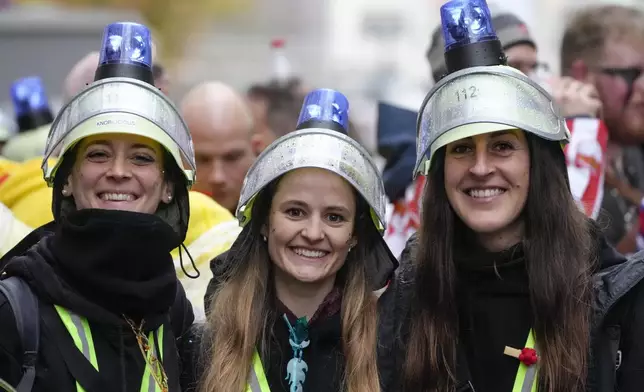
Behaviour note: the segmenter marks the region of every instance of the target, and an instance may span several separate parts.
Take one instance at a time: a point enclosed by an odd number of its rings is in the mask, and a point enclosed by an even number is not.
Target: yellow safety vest
[[[257,351],[255,351],[253,356],[252,365],[250,371],[247,388],[246,388],[245,392],[270,392],[270,390],[260,357]]]
[[[537,392],[537,364],[530,366],[525,365],[523,362],[520,362],[512,392]],[[535,349],[535,344],[534,333],[531,329],[526,343],[525,348]]]
[[[270,390],[260,357],[257,351],[254,353],[247,386],[245,392],[270,392]],[[537,392],[537,365],[528,366],[520,361],[519,367],[512,392]],[[535,343],[533,331],[531,329],[525,347],[535,349]]]
[[[63,323],[70,334],[77,348],[98,372],[99,369],[94,344],[90,327],[86,318],[79,316],[64,308],[56,305],[55,308]],[[161,388],[156,382],[150,370],[150,367],[146,364],[141,386],[140,392],[162,392]],[[151,344],[146,363],[149,363],[153,354],[160,352],[159,356],[162,360],[163,352],[163,324],[158,330],[158,334],[159,346],[157,351],[156,343]],[[84,388],[76,381],[77,392],[85,392]],[[148,338],[150,342],[154,342],[153,332],[151,332]]]

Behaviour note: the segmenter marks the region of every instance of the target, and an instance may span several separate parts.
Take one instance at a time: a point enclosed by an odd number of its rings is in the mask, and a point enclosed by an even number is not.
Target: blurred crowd
[[[252,361],[250,391],[256,362],[263,364],[255,350],[255,338],[245,339],[242,333],[226,336],[228,326],[232,332],[251,326],[242,332],[250,336],[259,336],[268,323],[268,295],[275,295],[280,301],[275,301],[281,313],[281,308],[294,308],[311,299],[299,291],[294,301],[288,304],[266,284],[269,269],[258,261],[260,252],[270,253],[265,257],[280,260],[281,255],[274,255],[274,248],[281,246],[302,258],[323,258],[340,248],[343,260],[367,259],[369,255],[371,263],[347,262],[348,268],[341,271],[349,276],[341,289],[332,280],[328,292],[319,298],[313,313],[306,315],[312,323],[318,317],[325,320],[324,311],[335,317],[342,312],[342,326],[317,339],[331,341],[347,340],[342,347],[342,355],[346,354],[347,380],[353,383],[349,391],[377,390],[378,370],[374,364],[354,371],[351,365],[366,357],[362,352],[371,340],[376,341],[377,332],[372,322],[376,320],[376,301],[391,286],[404,292],[404,285],[397,286],[409,272],[411,246],[419,229],[424,240],[426,226],[437,230],[439,220],[424,222],[421,229],[421,220],[429,220],[421,214],[422,199],[425,197],[425,208],[434,201],[422,193],[431,188],[428,184],[444,176],[430,158],[427,158],[425,176],[416,176],[421,156],[444,154],[445,149],[430,152],[426,144],[425,151],[418,151],[423,142],[416,141],[424,114],[431,113],[431,109],[421,113],[387,102],[378,102],[374,129],[362,129],[353,118],[344,123],[347,113],[334,114],[336,117],[328,121],[325,135],[335,141],[323,146],[337,148],[338,151],[326,151],[325,159],[335,154],[340,163],[320,175],[314,168],[325,168],[324,164],[297,166],[297,154],[315,155],[315,146],[308,151],[303,141],[298,152],[295,147],[279,143],[294,132],[319,129],[313,126],[317,118],[301,109],[306,98],[317,88],[307,82],[307,74],[299,73],[291,67],[283,39],[269,42],[273,54],[273,75],[270,80],[260,80],[243,90],[234,89],[226,80],[205,80],[189,89],[180,99],[172,100],[173,80],[162,61],[152,55],[150,65],[138,74],[132,63],[123,68],[125,74],[112,74],[108,77],[100,73],[113,65],[103,61],[105,51],[88,53],[69,70],[69,74],[60,82],[63,89],[63,108],[55,113],[41,79],[37,75],[26,75],[15,82],[8,93],[13,103],[13,113],[6,113],[0,118],[0,272],[10,272],[15,276],[27,276],[43,286],[36,289],[41,302],[55,305],[55,310],[62,321],[58,328],[65,328],[73,335],[79,351],[73,355],[86,355],[82,362],[87,366],[97,359],[86,353],[94,349],[86,321],[64,307],[90,309],[85,316],[92,322],[105,315],[102,313],[106,308],[111,314],[123,315],[124,320],[118,319],[119,328],[123,328],[123,321],[130,323],[132,318],[112,309],[150,308],[151,318],[139,317],[140,325],[125,325],[132,328],[137,341],[123,343],[123,333],[118,344],[121,349],[130,344],[137,356],[137,366],[154,369],[158,361],[151,346],[160,347],[159,342],[150,343],[155,338],[163,343],[163,325],[181,329],[177,334],[179,345],[190,345],[193,341],[181,341],[193,323],[192,312],[196,321],[203,322],[208,315],[211,324],[220,326],[220,329],[212,328],[220,346],[212,359],[213,374],[218,374],[220,378],[207,378],[209,390],[219,390],[219,380],[246,385],[246,374],[233,369],[235,364],[229,365],[228,358],[238,358],[240,369]],[[562,179],[566,174],[573,200],[560,209],[563,211],[570,205],[570,216],[580,216],[593,230],[597,229],[597,238],[604,238],[611,247],[602,242],[602,252],[605,250],[611,257],[601,257],[623,261],[612,249],[626,256],[644,249],[644,10],[622,5],[597,5],[584,7],[568,20],[560,43],[561,75],[554,75],[550,66],[542,61],[533,35],[523,20],[511,12],[498,12],[490,18],[506,57],[508,65],[524,75],[506,67],[503,71],[522,82],[515,81],[517,102],[530,94],[546,97],[547,108],[537,115],[520,102],[507,110],[517,110],[517,117],[539,117],[534,126],[541,133],[526,128],[531,142],[549,146],[549,150],[534,149],[538,152],[524,160],[527,162],[544,151],[564,152],[566,169],[563,164],[558,165]],[[530,366],[537,362],[536,351],[530,345],[534,345],[533,327],[538,339],[555,337],[557,350],[568,343],[564,338],[575,336],[574,325],[558,326],[560,320],[578,321],[585,334],[590,317],[570,304],[586,301],[590,296],[577,296],[576,288],[566,287],[578,277],[589,273],[591,263],[575,265],[573,260],[569,266],[552,256],[552,268],[562,273],[551,279],[543,274],[528,282],[520,281],[518,287],[502,286],[503,294],[517,303],[506,302],[514,310],[506,312],[514,314],[529,314],[521,331],[522,342],[528,330],[528,342],[523,350],[531,349],[534,353],[534,363],[525,353],[505,354],[504,361],[509,355]],[[94,200],[113,202],[139,200],[137,195],[95,189],[101,187],[92,183],[92,166],[84,172],[79,169],[82,163],[74,162],[81,154],[78,151],[92,151],[92,145],[110,144],[114,152],[125,145],[134,150],[144,148],[152,157],[124,153],[118,157],[129,164],[132,172],[140,170],[143,184],[150,187],[157,203],[139,215],[121,214],[123,211],[91,211],[102,210],[83,198],[82,190],[93,193]],[[337,201],[334,212],[324,215],[339,219],[329,224],[338,236],[328,235],[331,250],[310,249],[303,246],[291,246],[288,230],[295,231],[300,213],[306,213],[294,207],[295,202],[286,200],[278,213],[288,216],[289,221],[271,223],[281,215],[274,211],[272,198],[284,197],[276,190],[284,187],[296,194],[306,187],[310,194],[321,188],[318,193],[327,192],[330,194],[342,187],[331,188],[335,181],[348,189],[341,197],[350,208],[345,208]],[[290,309],[282,312],[288,331],[279,319],[280,326],[284,329],[284,346],[269,348],[281,354],[292,350],[294,358],[289,361],[288,376],[306,375],[307,369],[297,360],[302,360],[302,350],[310,343],[308,335],[301,339],[297,333],[307,317],[290,317]],[[440,26],[430,33],[425,52],[432,79],[437,87],[455,81],[449,78],[464,69],[447,71],[451,68],[446,60],[446,43]],[[409,345],[413,357],[414,347],[428,347],[435,334],[444,342],[451,340],[447,326],[431,324],[435,330],[423,336],[420,332],[427,320],[443,317],[439,310],[445,310],[445,319],[452,318],[460,322],[452,304],[444,301],[438,294],[433,298],[436,311],[424,309],[413,326],[417,334],[411,336],[422,343]],[[531,208],[545,208],[534,196],[549,192],[551,197],[555,186],[544,185],[541,178],[522,181],[516,188],[521,188]],[[557,376],[568,371],[565,353],[545,348],[545,363],[563,363],[561,366],[544,367],[543,374],[554,384],[561,381]],[[152,114],[136,132],[127,129],[127,115],[120,120],[105,120],[103,113],[115,116],[125,114],[136,115],[127,111],[130,107],[146,106]],[[557,234],[568,241],[576,233],[572,220],[549,220],[552,225],[543,224],[541,232],[524,238],[539,238],[543,246],[549,240],[548,228],[559,225]],[[436,285],[426,284],[438,290],[451,284],[451,270],[440,271],[440,267],[426,261],[423,268],[438,270],[436,277],[417,275]],[[493,187],[458,189],[473,199],[492,199],[508,190]],[[568,132],[558,126],[559,135],[548,140],[549,129],[539,129],[553,124],[543,125],[542,117],[550,116],[566,123]],[[164,385],[157,378],[155,371],[145,370],[143,384],[149,383],[150,389],[141,387],[141,390],[169,390],[167,383]],[[431,258],[422,251],[431,247],[434,242],[452,243],[451,233],[428,240],[413,257],[423,260]],[[475,372],[480,381],[488,376],[484,354],[466,353],[470,357],[482,358]],[[590,248],[590,240],[580,238],[578,243],[570,244],[570,253],[586,256],[584,247]],[[148,281],[152,282],[143,289],[138,289],[145,285],[132,281],[140,276],[147,276],[145,269],[159,273]],[[377,151],[361,148],[366,135],[376,135]],[[116,293],[102,296],[93,309],[84,300],[94,292]],[[124,125],[119,132],[99,130],[102,121],[114,121],[116,125]],[[309,386],[329,381],[324,373],[310,373]],[[487,137],[483,131],[444,143],[439,149],[462,139],[477,140]],[[155,271],[164,252],[167,257],[170,250],[174,271],[169,257],[167,258],[169,271]],[[530,244],[513,244],[513,250],[519,249],[534,258],[536,250]],[[283,379],[283,369],[270,369],[270,361],[264,361],[270,378]],[[558,183],[562,204],[571,199],[563,180]],[[125,177],[123,173],[114,174],[121,169],[119,161],[107,170],[104,176]],[[289,277],[283,287],[276,284],[275,292],[301,285]],[[461,95],[473,97],[477,94],[476,86],[472,90],[458,90],[455,99],[460,101]],[[95,157],[89,153],[83,158],[92,163],[108,160],[97,152]],[[143,332],[145,320],[156,320],[155,329],[148,334]],[[385,160],[380,175],[369,153]],[[494,303],[498,316],[489,318],[499,322],[506,313],[505,305],[499,310],[498,303]],[[488,131],[487,133],[510,134],[518,125]],[[552,310],[560,303],[559,292],[568,307],[560,312],[566,318]],[[585,358],[586,341],[573,342],[581,356]],[[538,308],[532,313],[525,310],[546,303],[553,305],[541,314]],[[550,317],[541,326],[537,321],[534,327],[531,324],[533,315]],[[547,173],[555,173],[556,163],[554,160],[543,163]],[[121,351],[119,369],[123,375],[127,372],[124,358],[130,358]],[[353,183],[349,172],[363,169],[356,177],[371,179]],[[435,350],[421,359],[443,356],[443,362],[450,356]],[[490,339],[502,340],[494,328],[480,330],[493,337]],[[557,255],[555,246],[545,254],[563,259],[568,253]],[[113,96],[121,100],[119,110],[111,110]],[[479,304],[483,310],[472,311],[478,316],[487,316],[490,310]],[[476,125],[503,125],[493,121],[472,121]],[[534,294],[541,288],[546,297],[541,304]],[[503,382],[513,382],[516,363],[512,362],[508,368],[512,367],[512,374]],[[409,304],[420,304],[419,296],[405,293],[410,296]],[[299,230],[312,237],[315,225]],[[1,292],[6,301],[0,303],[0,311],[11,299],[4,291]],[[118,339],[93,325],[95,336],[98,330],[110,339]],[[396,313],[401,307],[397,302],[386,309]],[[14,361],[15,373],[22,374],[22,364]],[[616,359],[602,360],[610,371]],[[111,261],[112,258],[121,258],[127,262],[116,266]],[[342,216],[348,210],[355,216],[355,222]],[[270,165],[276,170],[269,175],[261,169]],[[445,212],[458,207],[445,201]],[[437,372],[452,377],[451,371],[440,368]],[[405,370],[407,376],[414,373],[413,363]],[[88,222],[105,231],[90,231],[96,227],[84,227]],[[517,212],[522,225],[526,209]],[[44,312],[54,312],[54,307],[40,306]],[[444,259],[451,261],[452,249],[447,250]],[[40,357],[48,359],[56,357],[48,351]],[[629,369],[636,367],[633,354],[630,358]],[[321,361],[328,361],[332,355],[320,354]],[[151,101],[136,102],[137,97],[149,97]],[[523,274],[534,273],[529,267],[521,268]],[[131,98],[122,92],[133,86]],[[504,296],[495,292],[489,294],[490,299]],[[38,264],[49,256],[56,261]],[[282,272],[271,272],[278,282]],[[291,176],[289,169],[306,174]],[[228,268],[216,277],[215,269]],[[12,311],[20,326],[19,311]],[[108,371],[116,374],[116,361]],[[152,177],[153,166],[157,180],[144,181]],[[89,131],[81,126],[88,118]],[[377,325],[382,330],[389,326],[383,322]],[[240,353],[234,348],[243,345],[245,351]],[[540,171],[531,167],[528,176]],[[138,359],[138,348],[146,352]],[[42,265],[57,272],[49,274]],[[560,288],[551,283],[559,278]],[[317,367],[326,371],[327,362]],[[631,346],[639,350],[639,345],[628,341]],[[355,374],[367,374],[369,377],[358,378]],[[313,195],[323,199],[331,194]],[[348,306],[340,305],[342,295]],[[143,142],[153,140],[153,148]],[[475,165],[462,171],[475,171]],[[492,264],[495,273],[498,272],[495,260]],[[71,289],[61,283],[69,280]],[[442,143],[437,136],[431,143]],[[308,162],[307,157],[299,157],[301,162]],[[175,242],[177,231],[182,241]],[[181,285],[175,290],[177,276]],[[110,96],[110,90],[122,89]],[[132,271],[114,271],[130,267]],[[138,377],[129,383],[141,383]],[[0,322],[0,336],[5,333]],[[54,350],[49,340],[47,350]],[[536,390],[534,387],[513,390]],[[532,283],[544,285],[534,289]],[[614,280],[623,283],[624,276]],[[390,334],[397,339],[399,331]],[[80,232],[81,225],[89,234]],[[400,261],[401,270],[394,272]],[[328,135],[340,131],[341,136]],[[289,265],[278,267],[288,271]],[[590,287],[590,278],[583,282]],[[392,295],[383,297],[392,302]],[[147,201],[142,195],[140,205]],[[384,232],[384,242],[378,235]],[[393,364],[385,369],[397,369]],[[256,216],[266,220],[259,223]],[[470,293],[469,301],[477,295]],[[467,224],[467,217],[459,216]],[[213,297],[206,292],[217,292]],[[302,391],[292,386],[291,391]],[[179,378],[175,373],[169,379]],[[605,346],[611,345],[608,337]],[[106,139],[96,139],[99,134]],[[423,372],[416,374],[420,380]],[[324,239],[325,233],[317,233]],[[577,372],[585,376],[585,370]],[[493,195],[485,192],[500,192]],[[524,263],[522,252],[520,263]],[[305,376],[299,382],[303,385]],[[348,161],[355,163],[352,168]],[[638,378],[641,371],[636,369]],[[442,210],[434,214],[440,216]]]
[[[623,254],[633,253],[644,245],[641,239],[640,208],[644,195],[644,21],[644,13],[638,9],[619,5],[584,7],[568,21],[561,43],[561,75],[553,75],[549,66],[541,61],[537,45],[527,25],[513,13],[503,12],[494,16],[493,23],[511,66],[528,75],[552,95],[572,134],[572,141],[565,150],[572,193],[587,215],[597,220],[611,243]],[[192,215],[186,243],[197,263],[205,263],[232,243],[239,230],[233,218],[245,176],[257,157],[271,142],[295,129],[303,98],[314,86],[307,85],[306,76],[291,70],[282,39],[270,42],[274,57],[273,78],[249,86],[245,91],[237,91],[222,80],[209,80],[195,86],[176,103],[190,130],[194,143],[197,168],[197,181],[191,193]],[[49,106],[46,93],[36,77],[16,81],[12,91],[15,113],[4,113],[0,133],[0,211],[3,215],[0,231],[0,254],[9,250],[31,230],[47,224],[53,218],[50,209],[51,191],[41,178],[40,163],[50,126],[55,114]],[[349,135],[359,141],[367,134],[376,133],[378,142],[378,154],[385,159],[383,176],[389,201],[387,243],[397,256],[409,237],[419,226],[419,206],[424,178],[413,179],[411,173],[415,158],[416,112],[380,102],[376,129],[358,129],[350,123]],[[99,57],[98,51],[81,58],[61,82],[67,102],[93,80]],[[426,56],[435,83],[446,73],[440,27],[429,35]],[[172,88],[172,81],[162,63],[155,60],[153,66],[154,83],[166,95]],[[204,282],[187,282],[196,286],[195,298],[202,295]]]

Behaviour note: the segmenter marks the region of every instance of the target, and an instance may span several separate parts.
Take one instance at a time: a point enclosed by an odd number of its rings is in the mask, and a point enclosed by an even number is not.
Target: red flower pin
[[[527,366],[532,366],[538,362],[538,356],[536,350],[529,348],[524,348],[520,350],[510,347],[506,346],[504,352],[505,355],[511,356],[518,359]]]
[[[522,362],[527,366],[531,366],[537,363],[538,360],[537,351],[531,348],[523,348],[520,355],[518,359]]]

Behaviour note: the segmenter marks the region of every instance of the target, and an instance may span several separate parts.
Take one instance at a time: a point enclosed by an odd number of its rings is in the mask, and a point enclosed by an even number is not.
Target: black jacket
[[[76,381],[80,382],[87,392],[102,391],[139,392],[146,364],[133,330],[116,309],[135,309],[132,304],[138,301],[143,309],[140,319],[145,321],[142,329],[146,336],[163,324],[163,367],[168,377],[169,392],[180,392],[182,339],[194,321],[192,308],[174,272],[169,251],[151,249],[150,244],[163,238],[163,229],[158,231],[158,222],[149,222],[145,216],[132,232],[116,227],[99,238],[84,223],[77,226],[87,230],[88,237],[68,248],[69,253],[60,249],[64,246],[61,236],[69,236],[72,229],[61,230],[57,226],[30,240],[38,240],[23,255],[2,261],[2,270],[6,276],[18,276],[28,284],[38,299],[40,320],[40,344],[36,365],[36,378],[33,391],[76,391]],[[0,378],[15,386],[20,381],[23,352],[13,312],[5,297],[0,294]],[[55,303],[87,319],[92,335],[99,368],[97,373],[78,349],[54,308]],[[164,271],[161,280],[152,281],[139,274],[140,281],[127,280],[154,266]],[[156,306],[153,294],[169,298],[162,300],[167,304],[149,314],[145,314],[145,309],[152,309]],[[113,299],[107,298],[100,304],[95,300],[103,293],[113,293]],[[110,263],[125,271],[117,275],[111,275]],[[110,220],[122,212],[112,212],[103,223],[113,226]],[[63,259],[72,259],[73,269],[63,268]],[[129,289],[136,293],[133,297],[120,296]],[[156,255],[166,253],[169,260],[163,260]],[[135,251],[139,244],[146,246],[146,250]],[[144,252],[148,252],[152,260],[145,260]],[[101,243],[93,243],[87,238],[93,238]],[[88,284],[84,288],[81,280],[87,280]],[[128,236],[133,243],[127,246]],[[142,266],[133,265],[137,260]],[[128,305],[126,298],[133,298]]]
[[[606,392],[613,391],[630,392],[641,391],[644,383],[644,340],[642,333],[644,329],[644,284],[640,284],[644,276],[644,253],[638,254],[627,260],[613,249],[602,236],[600,246],[600,255],[601,269],[594,275],[595,302],[593,307],[588,392]],[[400,377],[406,352],[410,296],[413,292],[413,267],[411,258],[417,244],[416,234],[409,241],[401,257],[401,266],[393,283],[380,299],[379,352],[379,367],[384,392],[400,391]],[[471,374],[475,374],[462,366],[459,360],[456,371],[459,386],[464,386],[463,392],[468,391],[467,381],[471,381]],[[466,347],[460,347],[460,352],[468,352]],[[487,363],[481,363],[479,367],[487,367]]]

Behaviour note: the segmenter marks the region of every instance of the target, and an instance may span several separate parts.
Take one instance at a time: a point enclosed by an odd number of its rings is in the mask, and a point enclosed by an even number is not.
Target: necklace
[[[290,322],[286,314],[283,317],[289,330],[289,342],[293,351],[293,358],[287,363],[287,374],[285,379],[289,382],[290,392],[303,392],[303,387],[308,369],[308,365],[303,359],[303,349],[309,346],[310,342],[308,339],[308,325],[306,317],[298,318],[294,327]]]
[[[153,350],[148,338],[143,332],[144,321],[142,320],[139,326],[135,326],[134,322],[123,315],[124,318],[131,328],[135,336],[141,353],[152,376],[162,392],[167,392],[169,391],[166,373],[161,363],[157,357],[156,350]]]

